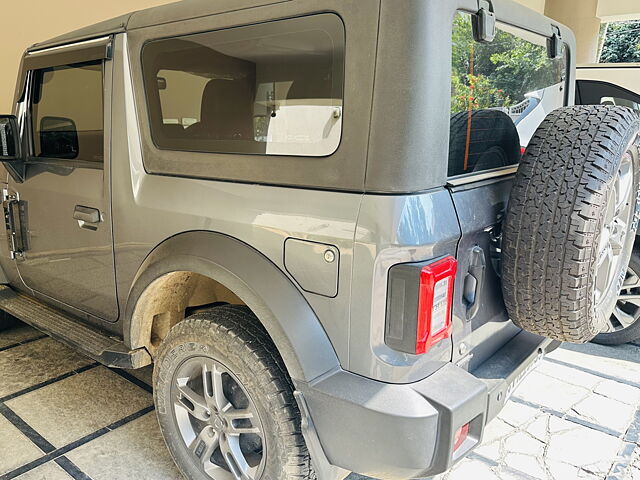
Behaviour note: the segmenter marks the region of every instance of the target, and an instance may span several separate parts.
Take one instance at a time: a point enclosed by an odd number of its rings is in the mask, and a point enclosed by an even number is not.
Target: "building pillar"
[[[545,14],[572,29],[576,37],[577,45],[576,60],[578,64],[593,63],[597,61],[601,20],[598,16],[598,0],[546,0]]]

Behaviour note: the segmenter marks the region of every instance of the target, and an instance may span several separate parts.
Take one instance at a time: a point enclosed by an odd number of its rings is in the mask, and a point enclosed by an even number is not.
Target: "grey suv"
[[[1,310],[111,366],[134,369],[154,363],[155,408],[166,443],[183,474],[190,479],[335,478],[349,470],[376,477],[405,479],[442,473],[478,445],[484,429],[537,360],[566,340],[584,343],[603,330],[618,295],[620,272],[626,270],[637,221],[638,120],[622,107],[574,107],[574,35],[564,27],[508,0],[186,0],[101,23],[28,48],[22,60],[13,114],[0,117],[0,154],[7,173],[3,189],[7,242],[0,242]]]

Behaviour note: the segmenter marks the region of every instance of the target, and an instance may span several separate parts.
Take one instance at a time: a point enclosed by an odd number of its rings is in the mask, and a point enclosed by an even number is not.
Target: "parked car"
[[[632,109],[640,115],[640,64],[631,63],[629,64],[599,64],[581,65],[577,67],[576,103],[581,104],[599,104],[624,106]],[[594,341],[602,344],[617,345],[640,339],[640,281],[640,250],[637,246],[633,252],[631,259],[614,312],[607,325],[606,331],[595,337]]]
[[[537,361],[564,341],[587,342],[601,331],[612,312],[635,238],[639,163],[637,139],[640,121],[628,108],[612,106],[575,106],[575,39],[568,29],[511,1],[424,0],[401,2],[390,0],[188,0],[123,16],[31,47],[23,57],[12,114],[0,117],[0,158],[8,172],[3,188],[7,241],[0,244],[0,308],[107,365],[134,369],[154,363],[154,397],[159,423],[170,453],[189,479],[338,478],[348,470],[379,478],[416,478],[442,473],[478,446],[486,426]],[[511,111],[531,97],[535,108]]]

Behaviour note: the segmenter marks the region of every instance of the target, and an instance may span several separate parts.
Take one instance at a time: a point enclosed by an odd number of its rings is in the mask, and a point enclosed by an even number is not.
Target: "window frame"
[[[45,63],[45,66],[28,71],[28,77],[26,93],[27,102],[25,119],[26,125],[28,151],[26,156],[25,163],[27,167],[38,165],[47,165],[65,167],[104,170],[108,157],[107,139],[109,134],[109,130],[106,121],[106,113],[108,105],[106,94],[107,92],[107,72],[106,59],[92,58],[91,59],[70,64],[52,64]],[[35,151],[35,134],[33,120],[34,97],[36,93],[37,72],[49,68],[69,67],[74,68],[93,63],[98,64],[99,61],[101,72],[102,108],[102,134],[103,156],[102,161],[93,161],[78,159],[64,159],[49,157],[36,156]]]
[[[324,0],[320,6],[316,0],[300,0],[296,2],[276,3],[261,7],[194,18],[182,21],[130,30],[124,37],[126,50],[130,60],[125,60],[126,78],[125,92],[130,87],[135,102],[144,170],[150,174],[229,182],[351,192],[364,192],[371,117],[379,15],[378,8],[363,8],[377,4],[375,0],[362,0],[362,9],[354,9],[350,3],[342,0]],[[172,152],[156,148],[151,139],[143,88],[140,57],[142,46],[149,41],[165,38],[327,13],[336,15],[345,27],[345,59],[342,140],[336,152],[326,157],[303,157],[287,155],[263,155]]]
[[[446,186],[455,187],[471,183],[499,178],[514,175],[516,172],[520,162],[517,163],[476,172],[463,173],[456,175],[446,176]],[[563,42],[565,63],[565,74],[563,107],[569,104],[572,75],[570,74],[572,61],[572,56],[571,45],[567,42]],[[547,40],[551,38],[537,31],[531,30],[519,25],[498,18],[496,23],[504,25],[511,29],[536,35]],[[472,15],[477,12],[472,12],[462,9],[456,10],[456,15],[460,13]],[[447,170],[449,158],[448,156],[450,149],[450,138],[447,148]],[[452,36],[454,25],[452,21]],[[449,116],[451,116],[451,107],[449,111]],[[452,68],[451,59],[449,59],[451,66]]]
[[[339,149],[342,142],[344,131],[344,119],[346,55],[346,28],[343,20],[332,12],[320,12],[315,14],[278,19],[254,24],[241,25],[237,26],[156,39],[145,42],[142,46],[140,53],[140,58],[143,81],[144,96],[143,100],[146,104],[147,120],[150,127],[151,139],[155,147],[159,150],[184,153],[188,152],[193,153],[230,155],[246,155],[271,158],[276,156],[299,157],[313,159],[319,159],[332,156]],[[333,16],[340,22],[341,30],[342,63],[341,68],[342,78],[337,80],[340,84],[342,93],[340,108],[342,112],[340,120],[340,129],[338,142],[329,153],[319,155],[290,153],[284,154],[277,154],[249,152],[238,152],[221,150],[216,150],[172,148],[159,145],[158,139],[154,132],[158,122],[152,117],[157,112],[162,120],[162,103],[160,99],[159,91],[154,90],[150,91],[147,87],[148,83],[145,71],[145,62],[144,58],[145,50],[152,44],[168,40],[188,39],[194,36],[212,34],[233,30],[239,31],[243,29],[252,30],[266,25],[279,23],[285,25],[282,33],[298,33],[292,28],[286,29],[287,22],[323,16]],[[330,37],[336,48],[335,38]],[[269,142],[264,143],[268,149]],[[253,142],[257,145],[262,142]],[[334,52],[338,51],[334,48]]]

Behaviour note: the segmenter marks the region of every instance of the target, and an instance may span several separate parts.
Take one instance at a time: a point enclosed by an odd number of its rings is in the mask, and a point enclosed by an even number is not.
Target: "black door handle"
[[[485,253],[483,249],[477,245],[472,248],[470,255],[470,259],[468,273],[465,278],[463,296],[467,307],[466,314],[467,320],[471,320],[477,313],[480,306],[482,293],[484,282],[486,266]]]
[[[96,224],[101,222],[101,217],[99,209],[78,205],[76,205],[74,211],[73,218],[79,221],[83,222],[87,224]]]

